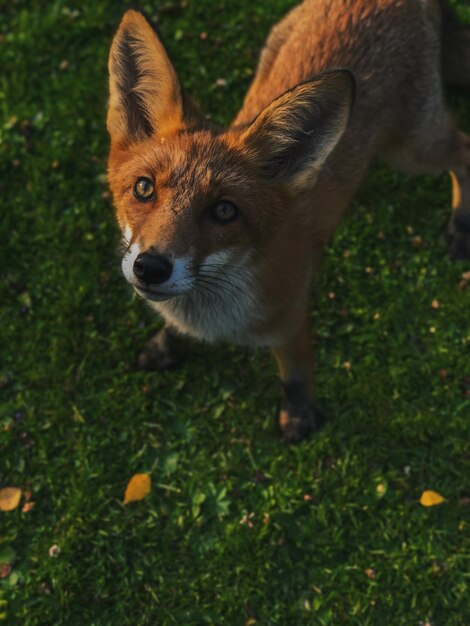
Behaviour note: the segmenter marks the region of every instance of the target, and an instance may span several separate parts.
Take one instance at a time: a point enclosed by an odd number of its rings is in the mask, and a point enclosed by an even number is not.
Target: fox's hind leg
[[[470,137],[458,129],[447,110],[443,100],[435,98],[432,107],[404,138],[384,154],[385,160],[393,167],[414,175],[440,173],[444,171],[450,171],[453,185],[452,215],[446,232],[449,254],[454,259],[470,259]]]
[[[148,371],[172,369],[178,366],[181,360],[184,349],[184,339],[170,326],[166,324],[152,337],[148,340],[143,349],[139,354],[137,362],[139,369],[148,370]]]
[[[447,231],[447,239],[450,256],[455,259],[470,259],[470,137],[461,132],[462,150],[463,153],[461,165],[453,168],[450,172],[452,180],[453,192],[453,197],[452,206],[453,210]]]

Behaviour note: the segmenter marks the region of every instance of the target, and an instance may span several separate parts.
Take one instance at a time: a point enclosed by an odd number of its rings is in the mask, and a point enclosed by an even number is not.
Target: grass
[[[331,417],[321,434],[295,448],[279,443],[275,425],[277,391],[275,367],[269,354],[224,346],[197,346],[182,370],[156,375],[135,370],[136,352],[159,324],[141,302],[133,300],[119,272],[118,235],[105,183],[107,140],[105,128],[107,54],[113,32],[129,2],[86,1],[75,4],[19,0],[2,4],[0,20],[0,156],[1,239],[0,256],[0,340],[1,350],[0,485],[15,485],[31,492],[32,510],[1,513],[0,559],[13,561],[12,574],[0,580],[0,623],[27,626],[283,625],[464,626],[470,623],[469,537],[470,285],[464,289],[460,278],[470,265],[448,261],[441,232],[449,214],[450,190],[448,176],[412,179],[375,167],[329,249],[311,313],[317,338],[317,395]],[[227,123],[239,107],[267,31],[292,4],[291,0],[264,2],[208,0],[197,2],[140,3],[157,22],[184,83],[214,118]],[[151,471],[154,488],[146,500],[124,507],[121,500],[129,477],[140,471]],[[423,489],[435,489],[446,497],[444,504],[426,510],[417,503]],[[470,131],[469,99],[453,97],[463,127]],[[454,2],[465,19],[470,20],[465,0]]]

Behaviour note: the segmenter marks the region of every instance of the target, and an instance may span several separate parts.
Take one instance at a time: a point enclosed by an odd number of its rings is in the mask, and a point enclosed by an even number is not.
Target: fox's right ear
[[[157,133],[161,136],[169,135],[184,126],[183,101],[180,83],[172,64],[161,42],[153,29],[142,14],[129,9],[124,16],[112,44],[109,60],[109,77],[110,93],[107,122],[107,126],[113,142],[130,143],[148,138]]]

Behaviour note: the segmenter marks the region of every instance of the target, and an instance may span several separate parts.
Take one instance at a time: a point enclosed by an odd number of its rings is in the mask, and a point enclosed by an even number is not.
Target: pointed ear
[[[180,84],[175,71],[161,42],[153,29],[142,14],[129,9],[124,16],[112,44],[109,60],[110,91],[107,124],[112,141],[127,143],[147,138],[158,132],[161,135],[170,134],[184,125],[183,118],[183,102]]]
[[[355,88],[354,76],[347,70],[332,70],[299,84],[269,104],[242,133],[242,140],[254,156],[263,173],[269,178],[276,178],[285,181],[293,191],[299,192],[314,187],[319,171],[345,131],[353,104]]]

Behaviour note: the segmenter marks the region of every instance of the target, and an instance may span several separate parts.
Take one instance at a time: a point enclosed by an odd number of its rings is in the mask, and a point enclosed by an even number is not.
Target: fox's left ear
[[[107,126],[112,140],[121,143],[130,143],[150,137],[157,133],[161,136],[170,134],[184,125],[183,116],[183,101],[180,83],[172,64],[161,42],[153,29],[141,13],[129,9],[124,16],[112,44],[109,60],[110,95],[108,111]]]
[[[345,131],[353,105],[355,89],[355,79],[349,70],[330,70],[312,79],[299,84],[269,104],[242,133],[242,141],[252,155],[261,171],[266,177],[284,181],[295,193],[307,190],[314,186],[319,171]]]

